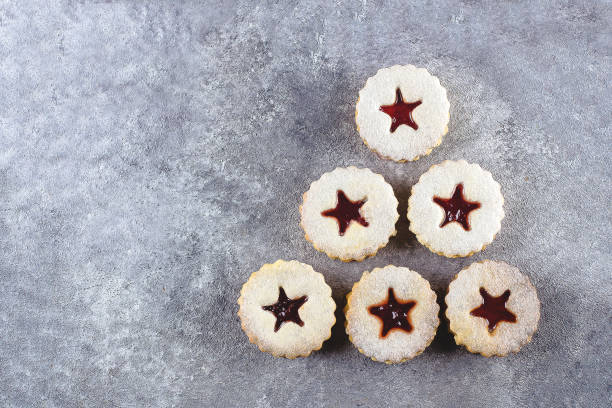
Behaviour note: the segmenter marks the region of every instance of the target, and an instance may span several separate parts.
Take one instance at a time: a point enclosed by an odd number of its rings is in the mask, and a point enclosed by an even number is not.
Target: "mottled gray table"
[[[34,1],[0,1],[0,406],[258,407],[379,406],[453,407],[484,406],[611,406],[611,218],[611,5],[609,1],[435,1],[415,2],[281,1],[256,4],[226,2]],[[497,258],[516,265],[533,280],[542,302],[542,323],[532,342],[515,356],[487,359],[456,347],[444,323],[427,352],[405,364],[389,366],[371,361],[357,352],[345,337],[341,312],[331,340],[309,358],[296,360],[274,359],[248,342],[236,317],[238,291],[251,272],[278,258],[303,260],[325,275],[341,310],[345,295],[364,270],[393,263],[419,271],[442,297],[453,274],[476,260]],[[403,216],[398,224],[399,234],[374,258],[346,265],[312,249],[298,225],[300,197],[312,181],[337,166],[360,165],[382,174],[393,186],[404,215],[410,188],[425,170],[444,159],[461,159],[481,163],[503,185],[506,215],[496,242],[470,259],[445,259],[417,244]],[[446,86],[451,104],[450,132],[432,154],[414,163],[399,164],[378,159],[358,138],[352,116],[359,88],[379,67],[410,63],[429,68]]]

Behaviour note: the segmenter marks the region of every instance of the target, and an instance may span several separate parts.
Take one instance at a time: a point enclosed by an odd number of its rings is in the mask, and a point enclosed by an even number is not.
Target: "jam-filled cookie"
[[[488,171],[483,170],[478,164],[470,164],[463,160],[457,161],[445,161],[432,167],[420,177],[418,183],[413,186],[411,196],[408,203],[408,218],[410,222],[410,229],[421,243],[435,253],[449,257],[466,257],[485,248],[492,241],[501,227],[501,221],[504,216],[503,205],[504,201],[500,186]]]
[[[355,113],[357,128],[366,145],[382,157],[400,162],[416,160],[420,157],[429,154],[433,148],[440,144],[443,135],[447,133],[450,107],[445,88],[441,85],[439,79],[429,73],[426,69],[409,65],[403,66],[398,65],[381,69],[372,77],[367,80],[364,88],[360,91]]]
[[[383,268],[376,268],[370,272],[365,272],[360,280],[354,284],[351,292],[347,295],[346,316],[346,331],[350,340],[360,352],[376,361],[391,363],[399,363],[412,358],[421,353],[432,341],[439,323],[438,313],[440,308],[436,302],[436,295],[427,281],[417,273],[407,268],[389,265]]]
[[[323,342],[331,336],[331,329],[335,322],[334,312],[336,307],[331,295],[331,289],[325,282],[322,274],[315,272],[311,266],[295,261],[279,260],[272,264],[266,264],[259,270],[253,273],[249,279],[243,286],[238,300],[239,308],[238,314],[241,320],[242,327],[251,342],[257,345],[261,351],[267,352],[277,357],[295,358],[308,356],[314,350],[319,350]]]
[[[445,299],[447,306],[446,315],[449,321],[450,331],[454,333],[456,344],[465,346],[471,353],[479,353],[485,356],[504,356],[511,352],[518,352],[523,345],[529,342],[538,325],[540,314],[540,303],[535,289],[528,278],[516,268],[503,262],[487,261],[472,264],[472,265],[458,273],[454,280],[450,283],[448,293]]]
[[[365,168],[347,167],[349,168],[337,168],[333,171],[323,174],[320,179],[312,183],[309,190],[303,195],[303,202],[300,208],[301,216],[301,225],[305,232],[305,238],[312,243],[315,248],[325,253],[332,258],[338,258],[344,261],[361,260],[376,253],[378,249],[385,246],[391,236],[396,234],[395,224],[399,216],[397,210],[398,202],[394,195],[392,187],[382,177]]]

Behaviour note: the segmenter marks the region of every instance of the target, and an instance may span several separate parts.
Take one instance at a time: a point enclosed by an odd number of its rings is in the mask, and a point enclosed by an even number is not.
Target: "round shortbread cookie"
[[[408,205],[407,217],[410,222],[410,229],[421,243],[435,253],[449,257],[466,257],[483,249],[492,242],[500,228],[504,214],[503,205],[504,201],[500,186],[488,171],[483,170],[478,164],[470,164],[463,160],[457,161],[445,161],[432,167],[420,177],[418,183],[413,186]]]
[[[301,225],[305,232],[305,237],[316,249],[325,252],[330,258],[338,258],[344,261],[361,260],[368,256],[375,255],[378,249],[385,246],[391,236],[396,234],[395,224],[399,216],[397,210],[398,202],[394,195],[392,187],[379,175],[366,168],[347,167],[349,168],[338,168],[322,175],[320,179],[312,183],[309,190],[303,195],[303,202],[300,207],[301,217]]]
[[[536,291],[527,276],[523,275],[516,267],[500,262],[486,260],[471,265],[457,274],[454,280],[450,283],[448,293],[445,299],[447,306],[446,315],[449,321],[450,331],[454,333],[456,344],[465,346],[471,353],[479,353],[485,356],[504,356],[511,352],[518,352],[523,345],[529,342],[538,325],[540,314],[540,304]]]
[[[450,106],[445,88],[441,85],[439,79],[431,74],[424,68],[418,68],[412,65],[401,66],[397,65],[381,69],[366,81],[364,88],[359,93],[355,116],[358,131],[367,146],[384,158],[391,159],[399,162],[416,160],[420,157],[429,154],[433,148],[440,144],[442,136],[448,132],[449,110]]]
[[[399,363],[412,358],[421,353],[433,341],[439,322],[438,313],[440,308],[436,302],[436,296],[429,283],[417,273],[407,268],[390,265],[383,268],[376,268],[370,272],[365,272],[360,280],[354,284],[351,292],[347,295],[346,316],[346,331],[350,340],[360,352],[376,361],[391,363]]]
[[[253,273],[243,286],[238,300],[239,308],[238,315],[241,320],[242,328],[251,342],[257,345],[261,351],[267,352],[277,357],[295,358],[308,356],[314,350],[319,350],[323,342],[331,336],[331,329],[336,320],[334,313],[336,306],[331,295],[331,289],[325,282],[322,274],[315,272],[311,266],[297,261],[279,260],[272,264],[264,264],[260,270]]]

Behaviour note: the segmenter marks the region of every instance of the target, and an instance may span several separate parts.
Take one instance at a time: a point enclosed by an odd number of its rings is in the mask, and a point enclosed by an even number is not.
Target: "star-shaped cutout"
[[[289,299],[286,294],[283,288],[279,286],[279,294],[277,302],[274,304],[266,306],[262,306],[262,309],[270,312],[274,314],[276,318],[276,321],[274,331],[277,332],[284,322],[291,321],[303,327],[304,323],[301,319],[298,312],[299,308],[309,299],[306,295],[296,299]]]
[[[418,129],[418,125],[414,120],[412,116],[413,110],[423,102],[419,100],[415,102],[409,103],[404,102],[399,86],[396,90],[396,99],[394,105],[385,105],[380,107],[379,110],[390,116],[392,121],[390,131],[392,134],[400,125],[405,124],[416,130]]]
[[[509,289],[504,292],[500,297],[493,297],[487,292],[485,288],[481,287],[480,289],[480,293],[483,299],[483,303],[469,313],[473,316],[484,318],[488,321],[488,328],[489,332],[493,332],[499,322],[503,321],[512,323],[516,323],[516,316],[510,310],[506,309],[505,304],[509,298],[511,293]]]
[[[391,330],[400,329],[410,333],[413,329],[409,317],[410,310],[416,305],[416,301],[412,301],[402,302],[396,299],[393,288],[388,288],[388,297],[386,301],[377,305],[369,306],[368,311],[381,320],[382,326],[380,336],[382,338],[386,337]]]
[[[442,207],[445,213],[445,217],[440,225],[440,229],[451,222],[459,222],[465,231],[469,231],[471,229],[468,218],[469,213],[481,207],[480,202],[471,202],[466,200],[463,194],[463,184],[461,183],[456,185],[454,192],[451,198],[444,199],[437,196],[433,196],[433,201]]]
[[[336,218],[338,223],[340,236],[344,235],[349,225],[352,221],[356,221],[363,226],[366,227],[370,224],[360,215],[360,209],[367,200],[352,201],[346,197],[345,193],[341,190],[337,190],[337,204],[335,208],[324,211],[321,213],[323,216]]]

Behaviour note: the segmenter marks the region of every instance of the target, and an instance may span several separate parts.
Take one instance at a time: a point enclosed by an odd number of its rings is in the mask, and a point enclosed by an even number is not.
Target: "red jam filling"
[[[509,289],[504,292],[500,297],[493,297],[487,292],[485,288],[481,287],[480,289],[480,293],[483,299],[483,303],[469,313],[473,316],[484,318],[488,321],[488,331],[492,333],[498,324],[503,321],[511,323],[515,323],[517,319],[515,315],[507,309],[506,310],[505,304],[509,298],[511,293]]]
[[[402,330],[410,333],[413,329],[413,328],[410,322],[409,313],[412,308],[416,305],[416,301],[412,301],[402,302],[395,297],[394,290],[390,287],[388,290],[388,299],[377,305],[369,306],[368,311],[381,320],[382,326],[380,336],[382,338],[386,337],[391,330]]]
[[[392,133],[401,125],[407,125],[416,130],[418,129],[418,125],[414,120],[412,116],[413,110],[420,105],[423,101],[418,101],[410,103],[405,103],[399,86],[396,90],[396,99],[394,104],[381,106],[379,109],[383,112],[390,116],[392,121],[390,131]]]
[[[276,321],[274,331],[277,332],[284,322],[293,322],[301,326],[305,325],[301,319],[298,312],[299,308],[309,299],[306,295],[296,299],[289,299],[286,294],[283,288],[279,286],[279,294],[277,302],[274,304],[266,306],[262,306],[262,309],[270,312],[274,314],[276,318]]]
[[[335,208],[324,211],[321,213],[323,216],[336,218],[339,228],[339,235],[343,236],[352,221],[356,221],[363,226],[366,227],[370,224],[360,215],[360,209],[367,200],[356,201],[352,201],[346,197],[345,193],[341,190],[337,190],[337,204]]]
[[[470,212],[481,207],[481,203],[467,201],[463,195],[463,184],[461,183],[456,185],[455,190],[451,198],[444,199],[437,196],[433,196],[433,201],[442,207],[445,213],[445,216],[440,225],[440,229],[451,222],[456,222],[460,223],[465,231],[471,230],[468,218]]]

